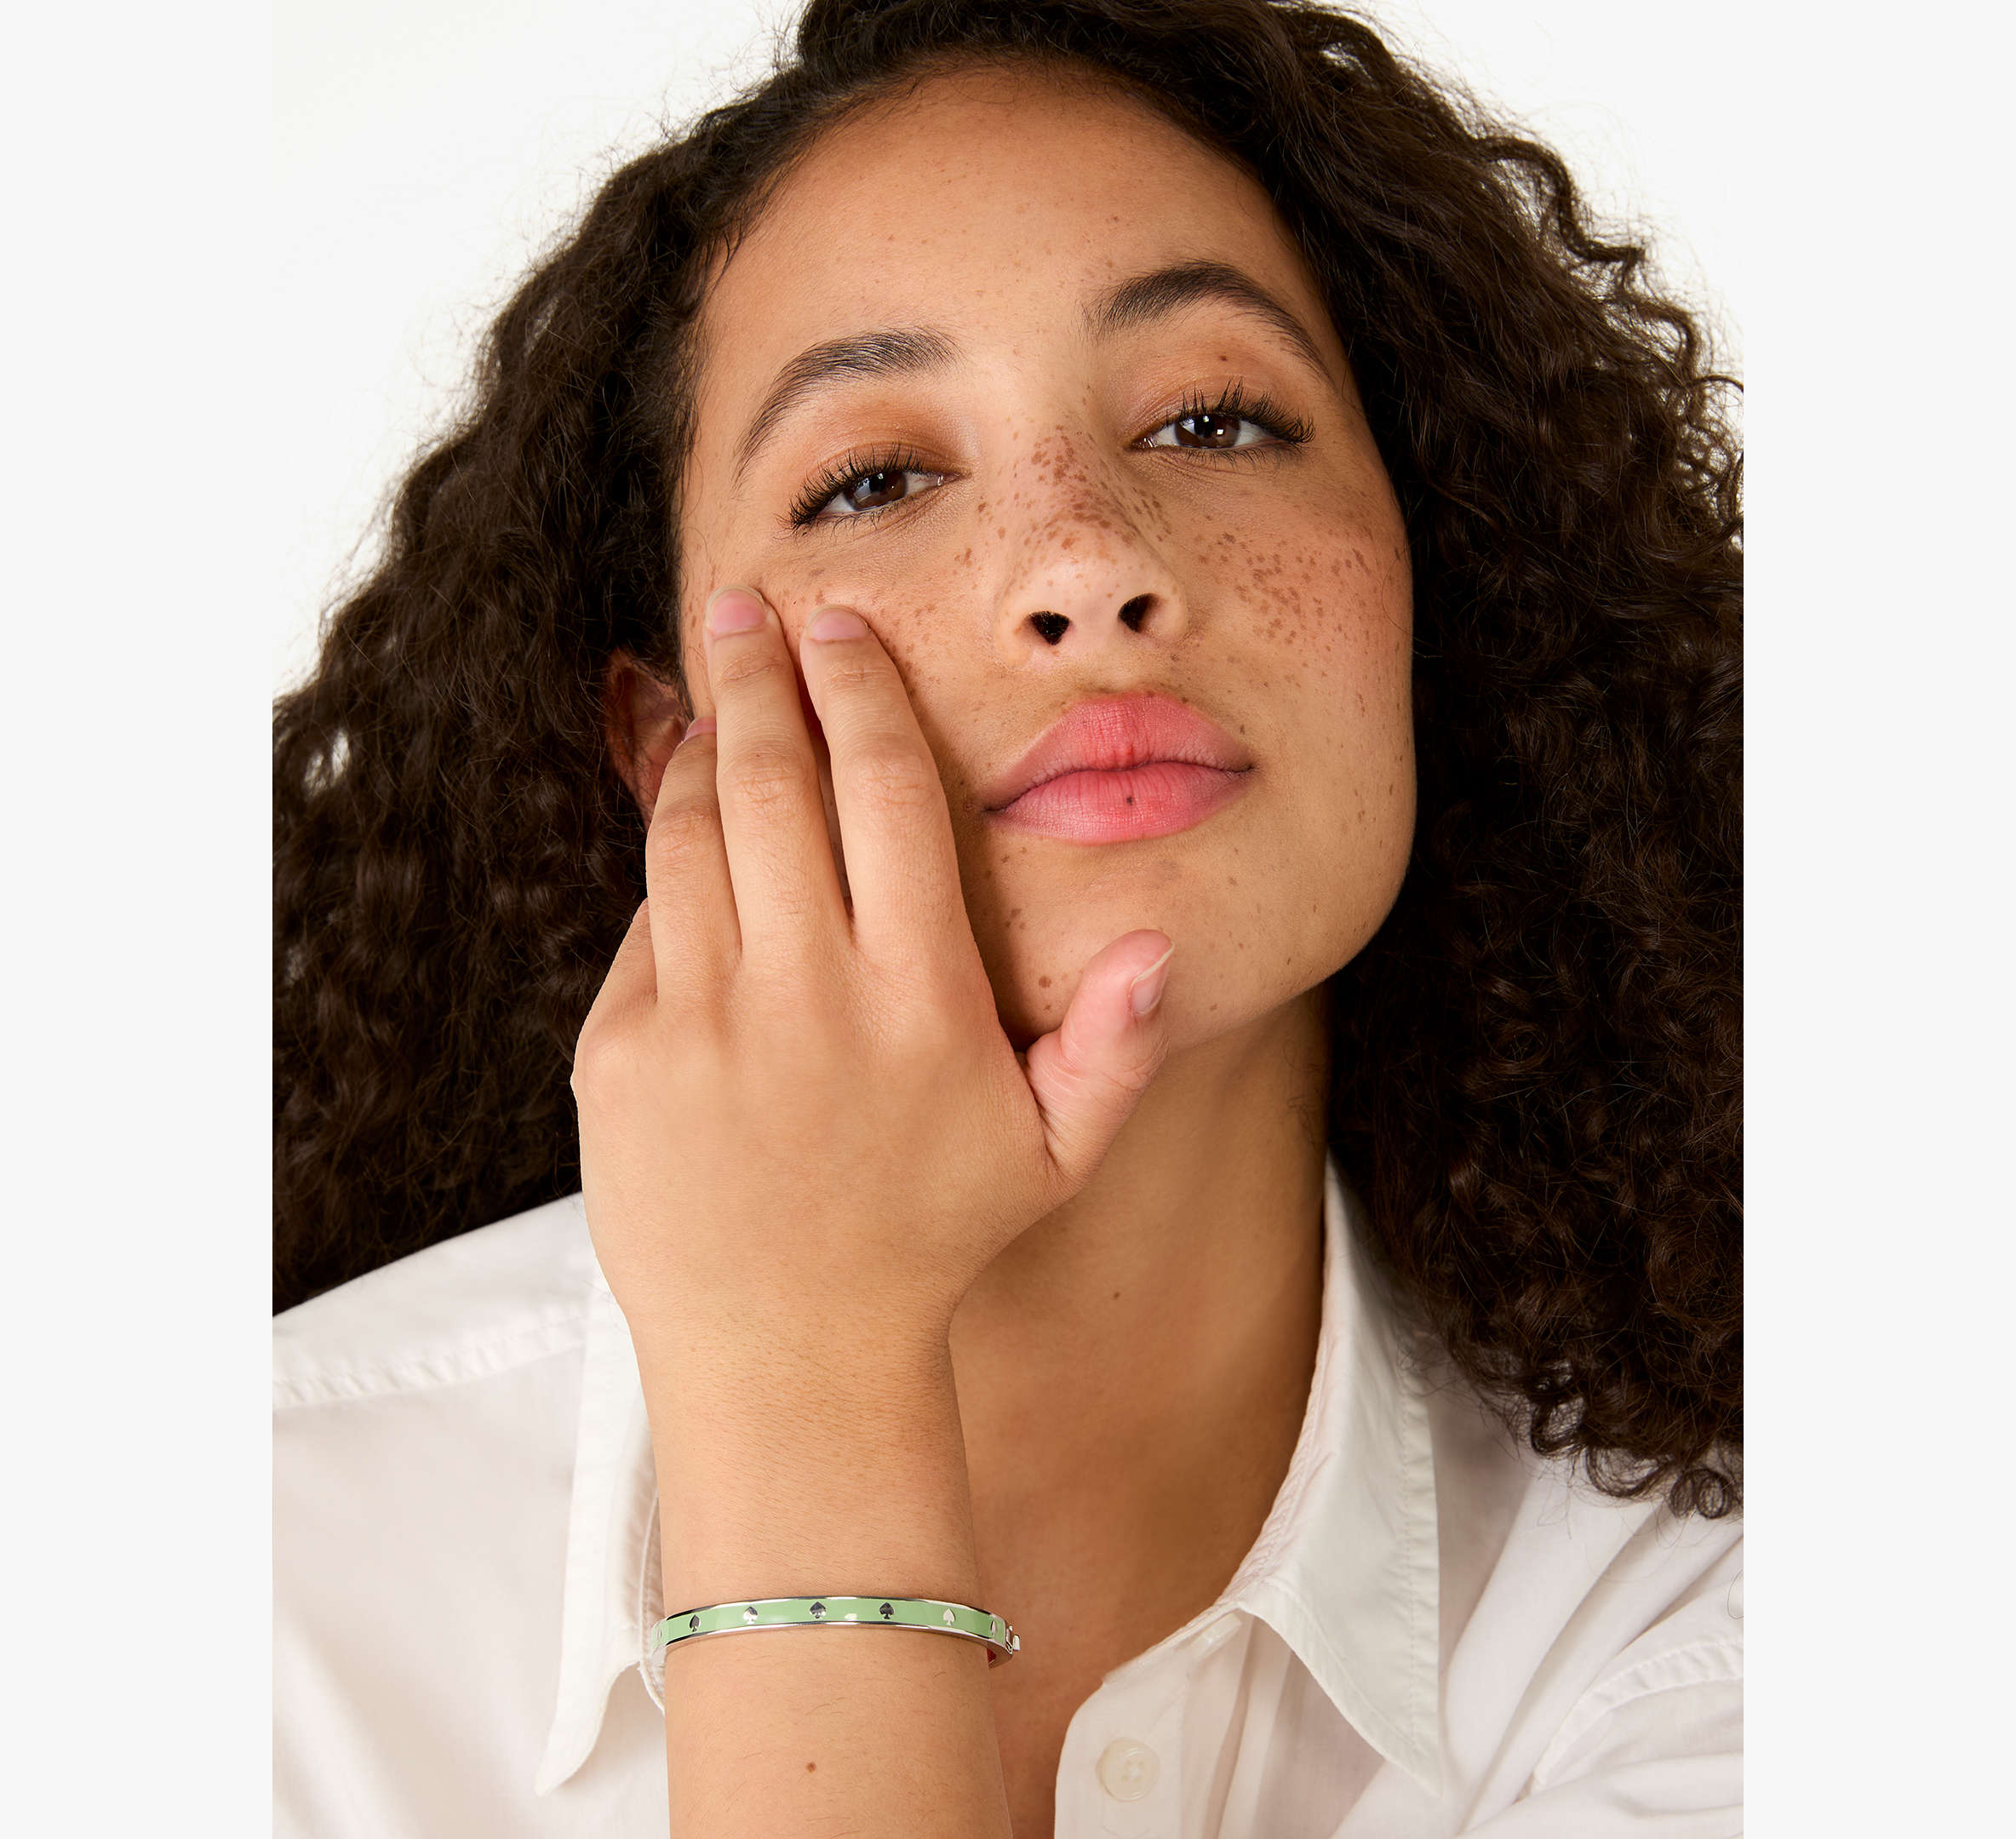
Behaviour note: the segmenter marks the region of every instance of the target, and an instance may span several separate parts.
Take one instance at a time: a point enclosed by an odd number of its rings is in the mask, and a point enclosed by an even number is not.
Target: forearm
[[[670,1611],[758,1597],[856,1594],[979,1601],[965,1451],[948,1353],[940,1345],[906,1352],[812,1349],[770,1337],[759,1355],[657,1361],[646,1373],[658,1471],[663,1593]],[[1005,1836],[1010,1832],[983,1647],[946,1635],[843,1626],[733,1635],[675,1647],[667,1657],[664,1697],[671,1830],[676,1839],[830,1834]]]

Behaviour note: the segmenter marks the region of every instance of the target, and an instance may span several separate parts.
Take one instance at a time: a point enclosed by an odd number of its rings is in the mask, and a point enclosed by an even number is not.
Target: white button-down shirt
[[[1327,1177],[1322,1325],[1309,1400],[1289,1471],[1257,1540],[1214,1606],[1106,1677],[1070,1721],[1056,1782],[1057,1839],[1597,1839],[1707,1837],[1741,1831],[1741,1528],[1598,1496],[1498,1429],[1469,1391],[1398,1329],[1354,1236],[1358,1203],[1332,1165]],[[598,1270],[577,1195],[430,1248],[284,1314],[276,1321],[276,1788],[278,1832],[320,1839],[664,1834],[662,1662],[644,1651],[660,1602],[654,1474],[644,1402],[627,1326]]]

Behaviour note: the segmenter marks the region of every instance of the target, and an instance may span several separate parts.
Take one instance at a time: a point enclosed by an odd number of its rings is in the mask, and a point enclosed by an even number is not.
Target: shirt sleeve
[[[1718,1641],[1665,1650],[1611,1673],[1579,1699],[1538,1763],[1523,1796],[1510,1806],[1461,1830],[1479,1839],[1722,1839],[1743,1830],[1743,1681],[1741,1647]]]

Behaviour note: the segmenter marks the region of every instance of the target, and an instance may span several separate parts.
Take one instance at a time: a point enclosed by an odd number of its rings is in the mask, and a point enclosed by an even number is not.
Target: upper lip
[[[1249,770],[1251,759],[1220,728],[1194,709],[1161,695],[1137,694],[1091,699],[1073,706],[982,790],[982,805],[989,811],[1002,809],[1034,786],[1076,771],[1118,771],[1160,761],[1180,762],[1235,771]]]

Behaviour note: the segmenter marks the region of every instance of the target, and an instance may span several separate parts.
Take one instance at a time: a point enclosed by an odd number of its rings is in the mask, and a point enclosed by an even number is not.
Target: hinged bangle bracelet
[[[709,1636],[759,1630],[855,1625],[913,1628],[977,1641],[988,1649],[990,1667],[1005,1662],[1020,1650],[1020,1640],[1002,1618],[965,1605],[928,1599],[862,1596],[765,1598],[690,1609],[666,1618],[652,1630],[651,1652]]]

